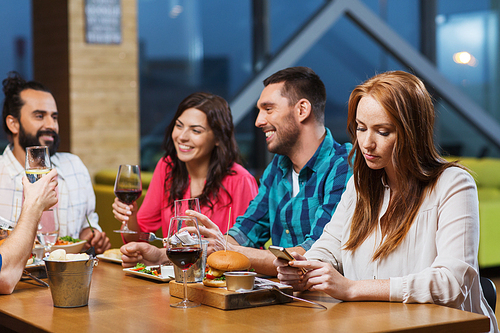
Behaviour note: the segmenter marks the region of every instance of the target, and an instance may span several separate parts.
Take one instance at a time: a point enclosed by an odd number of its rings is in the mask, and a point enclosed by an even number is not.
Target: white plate
[[[99,254],[95,256],[97,257],[97,258],[102,260],[112,262],[121,264],[122,262],[122,260],[120,259],[113,258],[105,256],[103,255],[105,254]]]
[[[85,240],[83,240],[79,242],[66,245],[54,245],[51,247],[51,251],[53,251],[59,249],[63,249],[67,252],[65,253],[79,253],[87,241]]]
[[[134,268],[129,268],[123,269],[124,272],[138,276],[154,280],[163,282],[167,282],[175,279],[174,276],[174,270],[173,266],[168,266],[165,268],[163,268],[163,271],[167,273],[165,277],[163,276],[155,276],[153,275],[140,272],[131,270]],[[156,267],[158,266],[147,266],[147,268]]]

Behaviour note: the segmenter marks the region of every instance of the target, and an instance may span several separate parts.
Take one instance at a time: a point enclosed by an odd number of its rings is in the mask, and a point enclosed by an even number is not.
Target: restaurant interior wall
[[[11,17],[9,13],[17,13],[21,16],[31,18],[29,27],[32,31],[29,50],[33,50],[31,69],[25,73],[26,79],[35,79],[44,83],[52,92],[58,105],[61,143],[59,151],[69,151],[79,156],[87,167],[91,176],[102,168],[116,168],[120,164],[132,164],[139,163],[139,128],[138,59],[136,0],[121,1],[121,39],[119,43],[113,44],[88,43],[85,37],[85,0],[41,0],[30,2],[20,1],[27,12],[17,12],[17,2],[1,2],[0,10],[7,33],[1,35],[3,40],[15,36],[14,40],[25,37],[14,34],[19,33],[16,17]],[[8,71],[17,69],[14,63],[1,62],[2,79],[6,76]]]

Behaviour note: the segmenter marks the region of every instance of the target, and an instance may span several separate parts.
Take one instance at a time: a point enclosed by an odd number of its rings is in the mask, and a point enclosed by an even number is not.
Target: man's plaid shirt
[[[257,248],[262,247],[271,237],[273,245],[288,247],[302,246],[306,251],[321,235],[324,227],[330,220],[335,210],[352,172],[348,164],[348,154],[352,147],[350,143],[340,145],[333,138],[330,131],[326,129],[327,133],[324,140],[313,156],[299,173],[299,184],[300,190],[296,196],[292,198],[292,185],[291,176],[292,164],[288,156],[276,155],[264,172],[258,194],[251,202],[244,215],[239,217],[229,233],[240,245]]]

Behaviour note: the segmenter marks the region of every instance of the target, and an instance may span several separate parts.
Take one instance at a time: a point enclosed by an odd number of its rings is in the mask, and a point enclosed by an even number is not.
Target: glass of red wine
[[[142,185],[140,167],[137,165],[120,165],[116,178],[114,188],[114,192],[117,198],[122,202],[129,205],[136,201],[140,197],[142,193]],[[126,221],[124,221],[121,230],[114,230],[115,232],[124,233],[136,233],[138,232],[129,229]]]
[[[171,304],[171,307],[178,308],[191,308],[199,306],[199,302],[190,301],[187,296],[187,270],[198,261],[202,254],[201,239],[197,219],[193,217],[183,216],[179,217],[172,217],[170,221],[168,235],[166,245],[167,256],[173,263],[183,271],[183,276],[184,296],[182,301],[175,304]]]

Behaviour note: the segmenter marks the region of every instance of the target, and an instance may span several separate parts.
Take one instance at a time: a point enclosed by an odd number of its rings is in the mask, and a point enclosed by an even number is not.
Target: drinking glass
[[[26,175],[29,181],[33,183],[39,179],[46,174],[50,172],[51,168],[51,164],[50,159],[49,150],[47,146],[33,146],[26,148],[25,169]]]
[[[170,221],[166,246],[167,257],[178,267],[183,270],[183,276],[184,296],[182,301],[175,304],[171,304],[171,307],[178,308],[191,308],[199,306],[199,302],[190,301],[187,297],[187,271],[192,265],[196,263],[202,254],[201,240],[199,230],[197,219],[193,217],[181,216],[183,217],[172,217]]]
[[[173,216],[185,216],[185,211],[189,209],[190,210],[197,211],[195,212],[201,213],[200,209],[199,200],[198,198],[192,198],[188,199],[174,200],[175,215]]]
[[[57,213],[57,209],[51,209],[47,211],[44,211],[38,225],[37,234],[37,238],[44,247],[44,252],[46,253],[51,251],[51,247],[55,244],[58,238],[59,232],[59,223]]]
[[[140,167],[137,165],[120,165],[115,182],[114,188],[114,192],[116,196],[122,202],[129,205],[136,201],[140,197],[142,193],[142,185]],[[114,230],[115,232],[122,233],[137,233],[137,231],[130,230],[126,221],[124,221],[123,226],[121,230]]]
[[[182,199],[174,201],[174,216],[186,216],[185,211],[188,209],[201,213],[200,209],[199,200],[198,198],[191,198],[189,199]],[[188,269],[186,273],[187,279],[187,282],[198,282],[199,278],[203,279],[205,272],[201,267],[204,261],[202,254],[202,258]],[[180,282],[186,280],[185,278],[183,278],[184,275],[181,269],[177,267],[174,267],[174,272],[176,281]],[[205,258],[206,260],[206,253]]]
[[[49,150],[47,146],[31,146],[26,148],[25,169],[26,176],[31,183],[35,182],[51,171],[52,166],[51,166]],[[50,252],[52,246],[56,243],[59,233],[59,223],[56,211],[52,208],[43,212],[37,228],[37,238],[44,247],[44,253]]]

